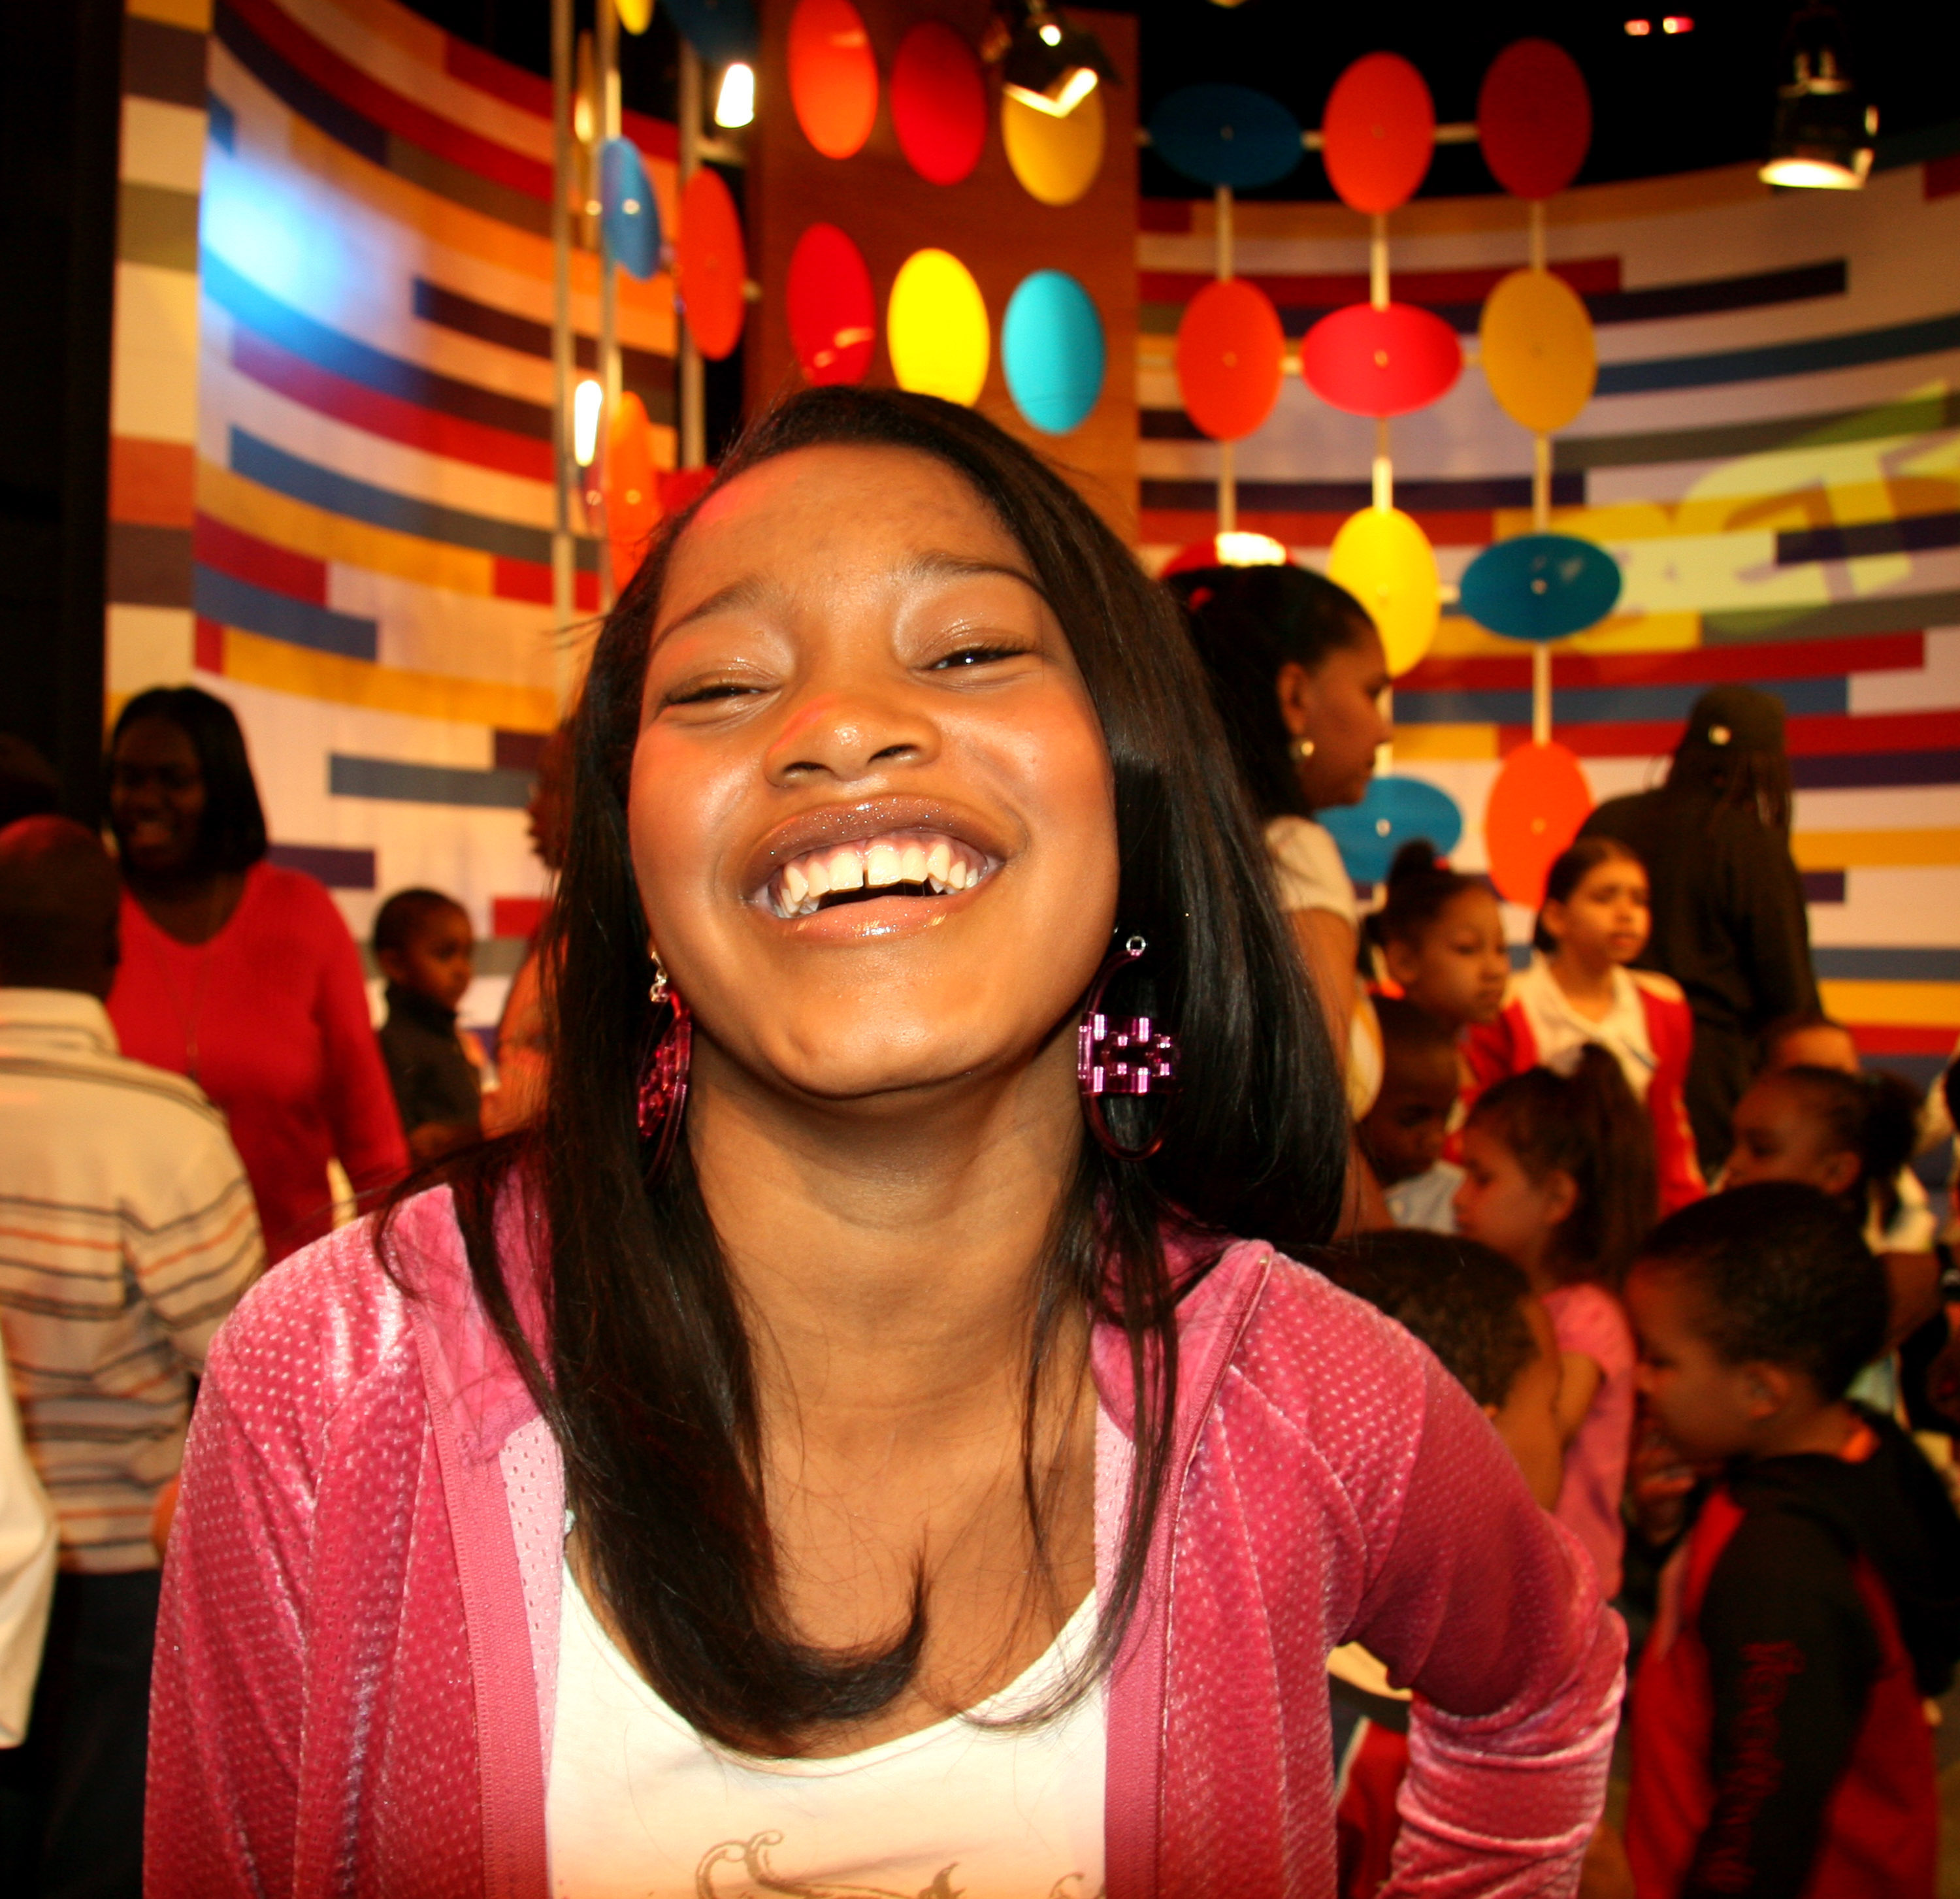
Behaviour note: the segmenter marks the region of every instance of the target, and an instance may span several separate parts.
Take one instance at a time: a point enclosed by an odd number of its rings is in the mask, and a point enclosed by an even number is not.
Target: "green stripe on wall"
[[[1784,606],[1774,608],[1704,612],[1702,616],[1702,641],[1705,645],[1742,644],[1770,641],[1798,640],[1915,631],[1960,624],[1960,590],[1919,595],[1881,596],[1860,600],[1811,606]]]
[[[1908,437],[1960,426],[1960,393],[1946,393],[1863,409],[1676,430],[1613,436],[1561,437],[1554,443],[1554,469],[1561,471],[1729,459],[1733,456],[1853,441]]]

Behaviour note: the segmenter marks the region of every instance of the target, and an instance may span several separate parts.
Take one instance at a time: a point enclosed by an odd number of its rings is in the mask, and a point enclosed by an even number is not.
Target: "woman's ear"
[[[1540,1185],[1548,1226],[1557,1226],[1570,1217],[1577,1205],[1579,1197],[1578,1185],[1572,1175],[1561,1169],[1551,1169]]]
[[[1850,1192],[1857,1181],[1863,1165],[1858,1156],[1850,1151],[1841,1150],[1827,1155],[1821,1163],[1817,1184],[1822,1191],[1839,1198]]]
[[[1548,899],[1541,908],[1538,921],[1545,933],[1556,942],[1561,942],[1567,928],[1569,914],[1567,905],[1563,901]]]
[[[1742,1394],[1745,1408],[1752,1421],[1760,1423],[1779,1415],[1787,1406],[1793,1394],[1796,1383],[1790,1368],[1765,1362],[1753,1362],[1741,1368]]]
[[[1297,661],[1289,661],[1281,666],[1275,679],[1275,691],[1281,717],[1288,732],[1296,738],[1311,734],[1318,714],[1318,695],[1312,674]]]
[[[1415,949],[1405,941],[1392,938],[1380,946],[1386,972],[1398,986],[1406,990],[1420,972],[1421,959]]]

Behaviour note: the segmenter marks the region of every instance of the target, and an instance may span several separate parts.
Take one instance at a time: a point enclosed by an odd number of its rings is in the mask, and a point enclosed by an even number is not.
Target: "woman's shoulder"
[[[305,872],[262,860],[247,872],[247,895],[256,911],[276,918],[285,924],[301,924],[340,937],[352,935],[339,909],[325,885]]]
[[[376,1215],[349,1223],[279,1261],[246,1296],[220,1328],[210,1355],[206,1378],[234,1411],[270,1404],[289,1408],[294,1423],[326,1414],[377,1374],[416,1376],[412,1354],[407,1353],[412,1298],[441,1299],[453,1283],[462,1249],[449,1190],[444,1186],[414,1198],[387,1223],[386,1239]]]
[[[1286,910],[1324,909],[1354,921],[1357,913],[1351,883],[1332,835],[1323,825],[1299,815],[1282,814],[1268,820],[1264,830],[1265,844],[1274,872],[1281,907]]]
[[[1336,1465],[1370,1445],[1414,1439],[1422,1430],[1433,1360],[1405,1329],[1364,1301],[1338,1287],[1312,1264],[1271,1252],[1266,1277],[1236,1342],[1221,1404],[1243,1411],[1255,1409]]]

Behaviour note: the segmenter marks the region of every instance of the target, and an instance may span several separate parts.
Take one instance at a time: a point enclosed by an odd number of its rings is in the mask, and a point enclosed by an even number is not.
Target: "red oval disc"
[[[1262,425],[1277,399],[1284,372],[1284,338],[1278,312],[1265,294],[1247,279],[1233,278],[1208,284],[1188,304],[1178,332],[1175,363],[1185,412],[1204,433],[1216,440],[1236,441]]]
[[[987,97],[982,70],[972,49],[953,29],[938,21],[924,21],[908,31],[896,56],[890,80],[890,104],[894,129],[902,150],[915,170],[930,183],[950,186],[969,176],[984,151],[987,129]]]
[[[1328,99],[1322,119],[1322,154],[1329,179],[1338,196],[1352,208],[1367,214],[1385,214],[1397,208],[1415,193],[1427,172],[1433,150],[1435,120],[1431,94],[1419,71],[1395,54],[1376,52],[1355,61],[1341,75]]]
[[[704,357],[717,361],[729,356],[740,340],[746,312],[746,251],[740,217],[726,183],[711,167],[703,164],[689,182],[682,196],[676,262],[676,286],[690,332]]]
[[[1544,39],[1527,38],[1514,42],[1497,56],[1484,76],[1478,97],[1476,123],[1483,156],[1491,173],[1508,192],[1528,200],[1548,199],[1568,186],[1577,173],[1589,146],[1592,116],[1589,90],[1580,67],[1561,47]]]
[[[870,367],[876,339],[877,307],[871,278],[862,255],[851,239],[835,225],[821,223],[808,227],[797,241],[789,262],[787,288],[788,316],[792,346],[804,376],[813,384],[854,383],[861,380]]]
[[[1309,332],[1301,347],[1301,371],[1308,385],[1329,405],[1350,412],[1381,418],[1424,408],[1448,393],[1461,372],[1462,358],[1456,332],[1441,317],[1418,307],[1394,303],[1381,310],[1359,303],[1329,313]]]

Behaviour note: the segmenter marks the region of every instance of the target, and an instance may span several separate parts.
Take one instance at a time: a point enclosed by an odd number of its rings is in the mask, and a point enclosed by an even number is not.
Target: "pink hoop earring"
[[[641,1140],[653,1146],[644,1171],[649,1182],[659,1179],[669,1164],[683,1122],[691,1064],[692,1013],[656,955],[650,998],[656,1013],[663,1004],[670,1012],[668,1025],[654,1045],[641,1074],[637,1095],[637,1124]]]
[[[1078,1033],[1078,1080],[1088,1127],[1104,1150],[1121,1160],[1143,1160],[1155,1154],[1163,1145],[1163,1127],[1144,1146],[1128,1149],[1117,1141],[1107,1127],[1101,1099],[1106,1095],[1137,1096],[1166,1092],[1176,1086],[1179,1051],[1176,1035],[1157,1029],[1150,1016],[1110,1018],[1102,1010],[1102,997],[1111,978],[1143,956],[1148,945],[1142,936],[1133,935],[1105,962],[1092,985]]]

